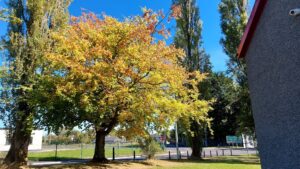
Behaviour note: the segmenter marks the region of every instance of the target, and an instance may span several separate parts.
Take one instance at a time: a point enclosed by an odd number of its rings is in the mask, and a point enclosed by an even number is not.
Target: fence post
[[[210,157],[212,157],[212,153],[210,149]]]
[[[222,149],[222,154],[224,157],[224,149]]]
[[[187,160],[189,157],[189,152],[187,150]]]
[[[56,143],[55,154],[55,160],[57,160],[57,155],[58,143]]]
[[[216,150],[216,156],[218,156],[218,150]]]
[[[247,150],[247,154],[249,157],[249,150],[247,145],[246,150]]]
[[[115,158],[115,148],[113,146],[113,150],[112,155],[113,155],[112,159],[114,162]]]
[[[204,152],[204,159],[206,157],[205,150]]]
[[[81,159],[83,159],[83,144],[81,142]]]
[[[169,150],[169,160],[171,160],[171,152]]]
[[[133,158],[134,156],[133,160],[136,160],[136,154],[134,149],[133,154]]]
[[[232,157],[233,154],[232,149],[230,149],[230,153]]]

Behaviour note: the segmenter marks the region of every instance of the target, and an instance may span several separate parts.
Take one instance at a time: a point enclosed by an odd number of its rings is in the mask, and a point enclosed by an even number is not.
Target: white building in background
[[[41,150],[42,148],[42,142],[43,134],[43,130],[34,130],[31,135],[30,145],[29,146],[29,150]],[[10,138],[9,133],[7,129],[0,129],[0,151],[8,151],[10,147]]]

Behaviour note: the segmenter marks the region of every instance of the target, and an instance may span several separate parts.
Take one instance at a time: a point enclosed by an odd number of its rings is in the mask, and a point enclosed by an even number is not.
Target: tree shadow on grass
[[[126,145],[122,147],[130,148],[134,148],[139,149],[141,147],[138,145]]]
[[[72,169],[102,169],[118,168],[124,168],[122,167],[128,168],[132,168],[130,167],[136,164],[147,166],[153,166],[155,165],[151,162],[147,161],[131,161],[127,160],[129,161],[109,161],[106,163],[97,163],[89,161],[87,162],[83,162],[76,164],[60,164],[48,165],[32,166],[29,168],[36,169],[49,169],[47,168],[56,169],[61,169],[65,168]]]
[[[56,164],[49,166],[41,166],[35,167],[33,168],[39,169],[43,169],[48,167],[51,168],[58,169],[62,168],[83,169],[81,168],[88,169],[93,169],[104,168],[108,169],[113,168],[123,168],[123,167],[127,169],[134,165],[159,167],[160,163],[156,161],[156,162],[145,160],[147,161],[142,161],[138,160],[136,161],[128,160],[124,160],[110,161],[107,163],[94,163],[87,160],[76,159],[72,158],[71,162],[73,160],[79,162],[76,164],[68,164],[64,165],[60,164]],[[174,163],[195,163],[210,164],[214,164],[218,163],[234,165],[236,164],[251,165],[259,165],[260,163],[259,157],[255,156],[221,156],[223,157],[218,156],[220,157],[215,157],[202,159],[198,160],[192,160],[188,159],[182,160],[160,160],[163,161]],[[49,161],[54,161],[50,158],[46,159],[47,158],[42,158],[44,159],[40,161],[48,160]],[[61,161],[65,160],[66,161],[70,161],[70,158],[62,158]]]
[[[177,160],[167,160],[165,161],[176,162],[183,163],[181,162],[188,163],[217,163],[234,164],[243,164],[256,165],[260,164],[260,160],[258,156],[221,156],[223,157],[218,156],[220,157],[216,157],[201,159],[197,160],[193,159]]]
[[[68,157],[29,157],[29,160],[32,161],[63,161],[78,160],[84,160],[80,158]]]

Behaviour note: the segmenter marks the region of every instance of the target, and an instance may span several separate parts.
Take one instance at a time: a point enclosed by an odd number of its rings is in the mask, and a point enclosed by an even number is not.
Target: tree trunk
[[[31,111],[26,101],[23,101],[18,103],[18,107],[19,113],[15,113],[15,127],[13,130],[13,134],[11,140],[11,145],[9,150],[3,162],[8,165],[11,166],[15,166],[14,169],[17,166],[27,165],[28,149],[28,147],[30,143],[31,134],[32,130],[32,125],[33,121],[31,117]]]
[[[197,122],[193,122],[191,127],[191,131],[195,134],[192,136],[190,136],[192,149],[192,153],[190,158],[193,159],[201,159],[202,147],[202,142],[203,142],[202,140],[203,136],[202,132],[202,128]]]
[[[96,135],[95,150],[94,154],[93,159],[92,161],[94,162],[98,162],[102,163],[104,162],[108,162],[108,161],[105,157],[105,139],[106,133],[104,131],[98,130],[97,132],[96,130]]]
[[[20,128],[16,128],[16,130],[13,134],[12,140],[11,141],[11,145],[9,150],[4,160],[4,163],[8,165],[15,165],[19,166],[23,165],[27,165],[28,149],[28,148],[30,141],[31,134],[29,134],[26,132],[22,131],[22,129]]]
[[[191,158],[198,159],[200,159],[201,158],[202,146],[201,144],[202,142],[200,137],[195,135],[196,136],[194,136],[190,139],[192,139],[192,151]]]

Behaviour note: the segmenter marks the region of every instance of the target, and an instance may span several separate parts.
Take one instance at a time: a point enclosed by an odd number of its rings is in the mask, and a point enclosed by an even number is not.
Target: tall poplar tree
[[[37,127],[35,123],[36,111],[37,107],[31,103],[32,97],[32,92],[36,87],[36,81],[41,76],[46,65],[43,64],[43,50],[52,44],[49,38],[49,32],[53,29],[58,29],[67,23],[68,17],[67,8],[69,4],[69,0],[9,0],[7,3],[9,12],[11,12],[8,21],[8,32],[4,46],[7,54],[7,69],[0,73],[7,74],[0,79],[3,87],[1,91],[1,105],[2,113],[1,115],[12,130],[11,145],[9,150],[4,160],[5,165],[6,164],[26,165],[28,152],[28,147],[30,143],[30,139],[32,130]]]
[[[203,52],[201,47],[202,45],[202,22],[200,18],[200,14],[199,9],[196,5],[196,0],[173,0],[173,4],[175,5],[179,5],[181,9],[181,14],[176,20],[176,33],[174,41],[175,45],[184,49],[186,54],[186,57],[184,61],[183,60],[184,65],[188,71],[200,70],[200,63],[201,53]]]
[[[5,20],[5,10],[4,9],[0,9],[0,21],[3,20]]]
[[[235,100],[231,104],[232,109],[237,112],[237,116],[239,129],[240,132],[252,134],[254,133],[254,122],[252,114],[250,99],[249,90],[247,79],[246,68],[245,60],[237,58],[237,50],[247,24],[248,17],[247,12],[248,0],[222,0],[219,5],[219,9],[221,16],[221,27],[223,34],[223,36],[220,41],[226,54],[227,54],[229,58],[229,62],[227,64],[228,68],[228,72],[239,85],[239,86]]]
[[[176,33],[175,37],[174,42],[176,46],[184,49],[186,57],[182,62],[186,69],[191,72],[197,70],[202,72],[200,73],[207,73],[207,71],[211,71],[209,60],[209,56],[205,53],[202,47],[202,22],[200,18],[200,12],[198,7],[196,7],[196,0],[173,0],[173,6],[179,6],[181,10],[181,15],[177,17],[176,22]],[[194,120],[189,128],[190,132],[191,130],[190,139],[192,150],[191,158],[201,158],[201,156],[204,134],[204,129],[207,124],[201,124]],[[200,97],[204,98],[202,94]]]

